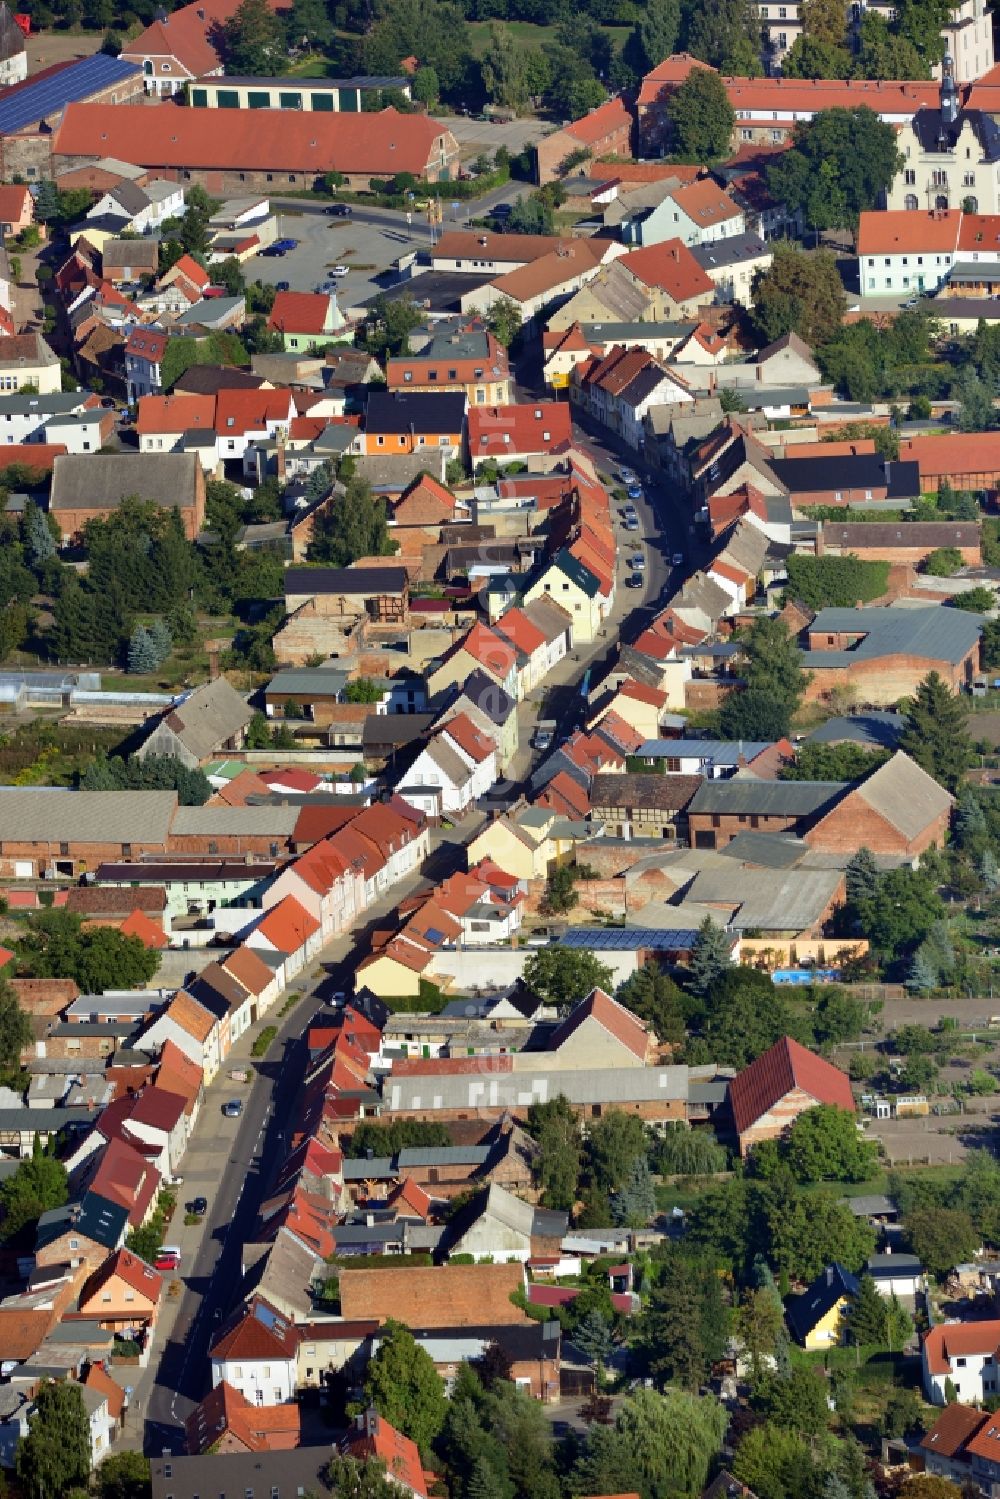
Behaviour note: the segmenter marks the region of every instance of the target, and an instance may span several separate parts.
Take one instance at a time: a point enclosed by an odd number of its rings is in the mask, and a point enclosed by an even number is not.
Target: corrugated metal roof
[[[930,606],[921,608],[823,608],[809,627],[809,635],[844,634],[865,637],[851,650],[804,652],[805,665],[849,665],[854,662],[898,654],[958,664],[975,648],[982,629],[982,616],[968,611]]]
[[[813,813],[833,802],[848,788],[846,782],[776,782],[759,780],[749,777],[704,781],[688,807],[689,814],[716,813],[731,815],[756,814],[771,816],[801,816]]]
[[[165,844],[173,814],[177,807],[177,794],[173,791],[69,791],[60,789],[2,787],[0,791],[0,841],[33,842],[69,842]]]

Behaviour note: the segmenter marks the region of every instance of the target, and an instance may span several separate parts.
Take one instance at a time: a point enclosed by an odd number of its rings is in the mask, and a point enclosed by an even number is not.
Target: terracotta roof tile
[[[788,1093],[797,1087],[822,1104],[828,1104],[853,1112],[855,1108],[850,1082],[845,1073],[786,1035],[753,1061],[731,1081],[729,1090],[730,1104],[738,1134],[743,1134]]]
[[[524,1273],[520,1263],[383,1269],[376,1271],[344,1268],[340,1276],[341,1312],[346,1319],[376,1318],[381,1322],[393,1317],[413,1329],[472,1326],[519,1325],[528,1320],[525,1313],[511,1302],[510,1295],[523,1287]]]

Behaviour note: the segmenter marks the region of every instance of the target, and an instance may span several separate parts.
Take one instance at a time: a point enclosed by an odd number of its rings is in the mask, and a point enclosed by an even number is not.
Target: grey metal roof
[[[685,1100],[688,1095],[688,1068],[682,1065],[626,1068],[563,1069],[542,1064],[541,1056],[539,1066],[510,1072],[426,1073],[389,1074],[383,1081],[383,1106],[396,1110],[468,1108],[519,1108],[563,1094],[571,1103],[586,1104],[664,1100]]]
[[[844,1199],[852,1214],[857,1217],[880,1216],[898,1213],[898,1209],[894,1200],[887,1196],[876,1194],[865,1194]]]
[[[793,868],[810,852],[809,847],[799,838],[793,835],[746,830],[739,833],[718,851],[721,857],[737,860],[742,863],[775,870]]]
[[[871,1256],[866,1263],[866,1272],[875,1279],[884,1279],[894,1275],[919,1275],[925,1271],[920,1258],[910,1253],[882,1253]]]
[[[216,806],[179,807],[174,818],[173,831],[180,835],[201,835],[209,837],[216,835],[270,836],[278,839],[292,835],[300,810],[290,805],[268,805],[240,807]]]
[[[855,794],[906,837],[914,838],[933,820],[948,813],[954,799],[925,771],[901,751],[897,752],[857,788]]]
[[[190,506],[194,504],[199,462],[196,454],[175,453],[153,454],[124,453],[98,454],[63,454],[55,459],[50,500],[50,510],[72,509],[117,506],[127,497],[137,494],[162,508]]]
[[[0,134],[6,135],[48,117],[59,115],[69,102],[82,100],[117,83],[137,77],[141,71],[136,64],[98,52],[22,88],[10,90],[7,97],[0,101]]]
[[[711,905],[732,903],[737,906],[730,923],[731,929],[744,930],[758,928],[766,932],[803,931],[812,927],[823,917],[842,884],[842,873],[838,870],[796,868],[791,870],[756,869],[750,877],[741,866],[734,864],[728,869],[717,867],[699,871],[686,893],[686,899]]]
[[[714,813],[733,815],[804,816],[812,814],[835,801],[848,788],[846,782],[781,782],[758,780],[750,776],[737,776],[730,780],[705,780],[696,793],[688,809],[689,814]]]
[[[340,668],[320,666],[321,667],[287,668],[277,671],[266,687],[265,692],[278,694],[291,693],[300,694],[307,698],[314,694],[326,696],[339,696],[349,679],[349,672]]]
[[[697,759],[717,765],[735,765],[741,757],[748,762],[764,751],[772,747],[773,741],[739,741],[667,739],[653,739],[643,743],[636,753],[638,757],[650,759]]]
[[[809,742],[828,744],[855,743],[865,746],[895,749],[906,727],[906,721],[903,714],[870,710],[859,714],[834,717],[819,726],[807,736]]]
[[[588,342],[617,342],[635,340],[646,340],[653,341],[666,338],[683,338],[698,325],[694,322],[622,322],[606,321],[581,324],[583,335]]]
[[[819,611],[809,628],[810,635],[843,634],[863,637],[853,649],[804,653],[805,664],[848,666],[854,662],[901,654],[928,660],[957,664],[976,648],[983,625],[983,616],[963,610],[927,606],[915,608],[825,608]]]
[[[35,842],[68,842],[165,844],[177,804],[177,794],[173,791],[71,791],[60,788],[27,788],[1,787],[0,792],[0,841]]]

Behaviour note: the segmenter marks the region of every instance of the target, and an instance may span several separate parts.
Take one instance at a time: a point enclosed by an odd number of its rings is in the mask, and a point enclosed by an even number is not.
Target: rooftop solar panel
[[[604,928],[594,929],[576,927],[569,930],[559,939],[559,944],[566,947],[613,951],[625,951],[643,948],[677,951],[691,949],[697,937],[697,931],[693,929]]]
[[[0,93],[0,134],[8,134],[61,111],[69,103],[85,99],[90,95],[138,73],[137,65],[102,53],[98,53],[72,64],[51,76],[39,79],[35,85],[29,83],[6,95]]]

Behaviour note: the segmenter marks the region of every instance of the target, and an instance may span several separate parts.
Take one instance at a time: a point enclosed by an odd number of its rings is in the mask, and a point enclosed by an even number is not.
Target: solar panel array
[[[98,91],[137,74],[139,70],[135,64],[100,53],[72,64],[32,86],[20,87],[4,96],[0,93],[0,134],[8,134],[61,111],[68,103],[84,99]]]

